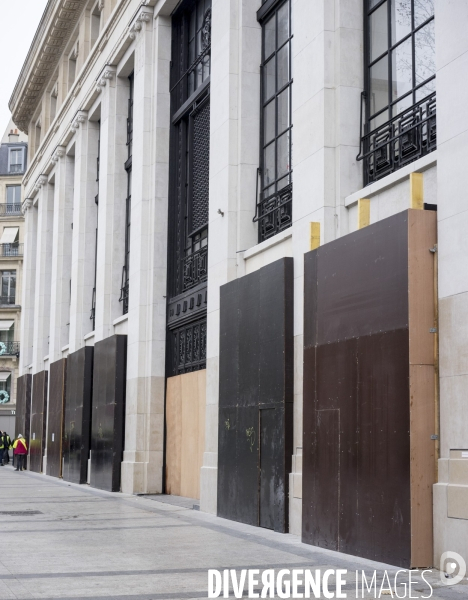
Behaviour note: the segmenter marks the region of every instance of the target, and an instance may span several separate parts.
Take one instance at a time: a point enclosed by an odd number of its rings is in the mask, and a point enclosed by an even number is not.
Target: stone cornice
[[[86,4],[86,0],[51,0],[47,6],[35,36],[9,103],[9,107],[15,123],[23,132],[27,133],[28,125],[39,99],[42,95],[46,86],[56,67],[70,34]]]

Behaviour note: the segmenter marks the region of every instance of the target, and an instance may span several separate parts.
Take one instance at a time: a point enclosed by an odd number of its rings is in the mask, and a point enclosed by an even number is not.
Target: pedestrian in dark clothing
[[[4,446],[3,463],[4,465],[9,464],[9,449],[12,448],[12,445],[10,436],[5,432],[3,432],[4,434]]]
[[[16,471],[21,471],[25,470],[25,461],[28,449],[27,448],[27,444],[21,433],[17,438],[13,444],[13,451],[16,458]]]
[[[5,444],[4,432],[2,431],[0,431],[0,466],[4,466],[3,460]]]

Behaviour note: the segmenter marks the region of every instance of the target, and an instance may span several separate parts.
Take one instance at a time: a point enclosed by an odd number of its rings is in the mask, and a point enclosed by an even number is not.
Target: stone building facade
[[[22,212],[22,194],[21,179],[27,167],[27,136],[19,132],[11,120],[3,136],[0,147],[0,221],[1,233],[0,241],[1,283],[0,306],[0,428],[13,436],[15,419],[17,382],[19,371],[22,276],[24,250],[23,237],[24,218]]]
[[[305,482],[320,435],[303,423],[303,404],[313,402],[304,365],[307,320],[318,308],[304,286],[304,255],[317,250],[317,262],[340,241],[359,244],[364,230],[407,210],[438,211],[413,222],[437,221],[437,243],[426,249],[436,261],[424,275],[439,286],[421,340],[426,356],[418,365],[430,392],[421,445],[406,430],[408,457],[397,468],[407,474],[414,453],[422,458],[426,512],[420,529],[432,532],[429,549],[435,565],[446,549],[468,556],[466,379],[468,338],[465,325],[468,299],[464,154],[468,151],[464,77],[468,48],[463,29],[468,13],[465,2],[438,0],[211,0],[56,0],[48,4],[10,102],[15,123],[29,136],[29,158],[24,180],[25,247],[20,366],[25,401],[31,402],[32,463],[35,469],[66,474],[69,465],[96,486],[140,494],[168,492],[200,499],[201,510],[303,536],[307,542]],[[72,459],[72,430],[67,403],[71,394],[90,450],[90,469],[82,475],[88,456]],[[356,302],[379,302],[378,294],[369,299],[362,290],[340,298],[335,319],[346,322],[345,308]],[[366,465],[338,442],[338,457],[357,476]],[[415,499],[409,487],[401,517],[409,530]],[[347,510],[346,491],[337,499],[337,522]],[[383,408],[375,405],[374,415],[393,410],[395,398],[389,395]],[[376,521],[375,531],[387,531],[395,515]],[[336,539],[316,542],[334,549],[342,548],[339,527]],[[361,426],[377,438],[376,421]],[[66,440],[58,455],[53,444],[57,437]],[[380,498],[377,478],[368,497]],[[364,545],[356,553],[380,557]],[[305,457],[308,435],[315,440]],[[384,457],[372,469],[386,469]],[[336,381],[342,382],[335,356]]]

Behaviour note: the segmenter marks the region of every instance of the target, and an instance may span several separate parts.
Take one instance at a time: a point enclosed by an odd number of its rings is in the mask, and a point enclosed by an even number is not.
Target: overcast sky
[[[11,115],[8,107],[8,103],[34,36],[48,0],[0,0],[0,97],[0,138],[8,124]]]

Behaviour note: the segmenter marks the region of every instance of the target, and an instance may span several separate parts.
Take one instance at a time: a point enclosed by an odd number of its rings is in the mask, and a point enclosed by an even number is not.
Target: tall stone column
[[[28,368],[32,362],[33,350],[34,318],[34,308],[36,275],[35,277],[36,265],[37,231],[38,219],[38,211],[36,206],[34,206],[32,198],[27,198],[23,203],[22,209],[25,217],[24,242],[24,252],[21,305],[22,306],[21,321],[21,341],[19,365],[19,376],[23,375],[28,372]]]
[[[131,29],[135,39],[132,182],[132,198],[131,202],[132,228],[130,245],[127,382],[125,440],[124,460],[122,464],[122,491],[130,493],[157,493],[162,491],[164,427],[165,343],[166,308],[167,206],[169,139],[169,67],[171,44],[170,18],[160,17],[153,21],[152,9],[142,8]],[[156,103],[152,107],[152,96]]]
[[[129,91],[128,79],[116,78],[115,67],[107,66],[98,80],[98,87],[102,95],[101,108],[101,128],[100,187],[98,212],[99,230],[97,254],[97,265],[95,341],[103,340],[113,334],[113,321],[122,314],[122,305],[119,301],[124,260],[125,236],[125,204],[127,185],[127,176],[124,166],[127,156],[127,118]]]
[[[75,175],[74,182],[72,248],[71,273],[71,292],[69,350],[70,354],[84,346],[84,336],[93,330],[93,322],[90,317],[92,305],[95,274],[95,265],[97,214],[98,209],[95,200],[97,188],[96,184],[99,128],[97,122],[89,121],[86,112],[80,111],[72,124],[75,134]]]
[[[71,259],[72,239],[72,223],[74,172],[74,157],[66,155],[64,147],[58,146],[52,159],[56,162],[55,175],[53,219],[53,234],[51,264],[51,293],[50,316],[49,351],[49,364],[62,358],[62,347],[68,344],[69,338]]]
[[[44,370],[44,358],[49,352],[49,335],[51,292],[51,269],[53,226],[54,186],[49,183],[47,176],[41,176],[39,183],[40,187],[38,203],[38,210],[36,248],[35,256],[36,260],[34,312],[33,349],[33,374]]]
[[[219,308],[220,286],[236,278],[237,274],[237,257],[238,181],[239,167],[238,128],[239,74],[238,48],[239,42],[239,0],[214,0],[212,8],[212,26],[211,49],[212,62],[211,81],[210,184],[208,266],[207,347],[207,383],[205,441],[205,450],[201,472],[200,499],[201,510],[215,514],[217,510],[218,421],[219,389],[219,350],[220,312]]]

